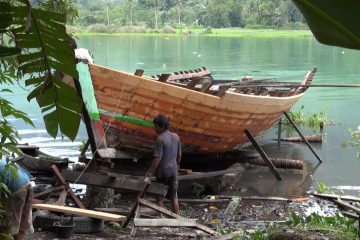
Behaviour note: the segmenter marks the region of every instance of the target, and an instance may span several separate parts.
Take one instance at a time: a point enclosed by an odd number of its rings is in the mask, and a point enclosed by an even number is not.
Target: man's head
[[[158,116],[154,118],[153,123],[154,123],[155,131],[158,134],[160,134],[166,130],[170,129],[169,128],[169,120],[164,116],[160,114]]]

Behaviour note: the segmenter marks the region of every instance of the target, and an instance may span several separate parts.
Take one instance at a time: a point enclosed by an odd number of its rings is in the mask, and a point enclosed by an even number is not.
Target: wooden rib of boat
[[[283,113],[293,107],[304,94],[316,73],[316,69],[308,72],[302,82],[286,85],[280,83],[274,83],[267,87],[259,83],[269,80],[231,81],[224,82],[213,80],[210,71],[205,68],[171,74],[166,74],[149,77],[142,76],[143,71],[138,70],[133,74],[115,70],[93,64],[88,64],[89,68],[85,67],[78,67],[85,104],[92,120],[92,127],[100,147],[99,152],[101,156],[109,158],[118,158],[117,150],[125,152],[148,153],[152,152],[156,135],[154,131],[152,121],[158,114],[162,114],[169,118],[171,130],[180,136],[183,153],[220,153],[242,148],[251,144],[243,130],[248,129],[257,140],[262,139],[272,128]],[[90,95],[96,96],[96,107],[89,99]],[[105,136],[105,142],[99,141]]]
[[[59,169],[61,171],[67,168],[69,163],[74,163],[73,161],[69,161],[68,158],[64,158],[54,157],[43,152],[39,150],[39,147],[35,146],[31,146],[27,145],[19,145],[16,147],[20,150],[21,156],[9,160],[16,163],[31,173],[40,172],[51,172],[51,166],[55,164]]]

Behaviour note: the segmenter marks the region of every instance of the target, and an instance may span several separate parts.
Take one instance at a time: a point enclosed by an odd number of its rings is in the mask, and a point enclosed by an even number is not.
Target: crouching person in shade
[[[33,189],[30,182],[31,176],[27,171],[20,167],[18,167],[17,176],[15,177],[12,175],[9,169],[5,169],[6,164],[6,160],[0,160],[0,182],[7,186],[11,193],[11,194],[2,192],[0,196],[0,204],[1,202],[3,212],[0,215],[3,215],[0,219],[0,240],[4,240],[8,238],[1,234],[6,234],[10,236],[13,236],[15,240],[24,240],[24,233],[33,233],[34,231],[32,223],[32,207]]]
[[[158,135],[155,143],[154,152],[154,159],[150,168],[145,177],[149,179],[155,170],[156,182],[164,184],[170,186],[166,195],[167,199],[171,200],[172,204],[172,209],[174,213],[179,214],[179,209],[177,193],[178,185],[178,167],[180,163],[181,157],[181,148],[180,139],[178,135],[174,133],[169,132],[169,122],[167,118],[163,115],[159,115],[153,120],[155,131]],[[156,202],[158,206],[163,207],[164,196],[157,195]],[[162,218],[162,213],[159,213],[159,217]]]

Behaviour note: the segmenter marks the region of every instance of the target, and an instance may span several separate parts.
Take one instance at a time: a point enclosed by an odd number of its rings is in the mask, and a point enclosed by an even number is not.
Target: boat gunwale
[[[156,80],[156,79],[146,76],[138,76],[124,71],[113,69],[100,65],[92,63],[88,63],[89,66],[93,65],[94,66],[106,69],[112,71],[120,73],[126,75],[130,75],[133,77],[151,82],[152,82],[165,86],[170,86],[176,89],[182,89],[182,90],[196,93],[200,95],[204,95],[212,97],[215,99],[222,99],[225,97],[221,97],[206,93],[200,92],[196,90],[192,89],[188,89],[184,87],[172,84],[170,83],[172,82],[161,82]],[[281,97],[266,95],[266,96],[250,94],[239,93],[235,93],[230,91],[226,91],[226,94],[231,94],[237,96],[247,96],[255,98],[264,99],[269,99],[290,100],[294,98],[301,96],[301,97],[305,94],[306,90],[298,94],[291,96],[287,96]],[[118,78],[113,78],[111,79],[125,84],[126,83]],[[286,91],[291,93],[291,90]],[[90,70],[91,79],[92,75]],[[213,86],[217,85],[218,84],[214,84]]]

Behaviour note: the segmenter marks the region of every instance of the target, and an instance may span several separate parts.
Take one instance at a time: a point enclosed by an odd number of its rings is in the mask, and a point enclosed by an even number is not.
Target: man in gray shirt
[[[169,189],[165,197],[172,201],[172,209],[175,214],[179,214],[179,209],[177,193],[178,185],[178,165],[180,164],[181,156],[181,146],[179,137],[177,134],[169,132],[169,122],[167,118],[163,115],[159,115],[153,120],[155,131],[158,135],[155,143],[154,154],[154,159],[150,168],[145,177],[149,179],[155,170],[156,182],[164,184],[169,186]],[[158,206],[163,207],[164,196],[158,195],[157,194],[156,198]],[[162,218],[162,214],[160,212],[158,217]]]

